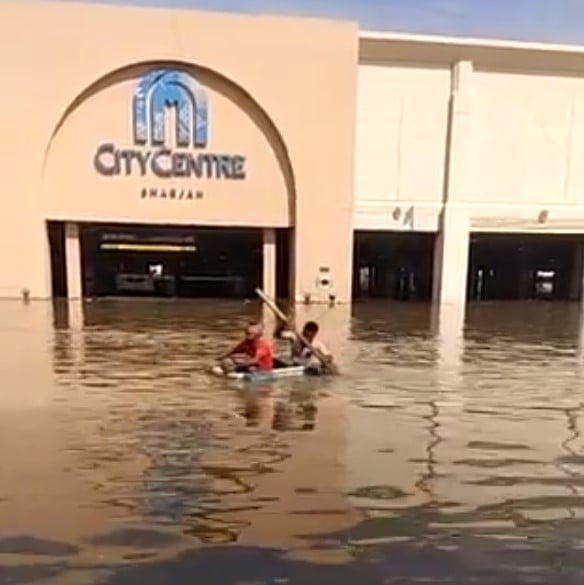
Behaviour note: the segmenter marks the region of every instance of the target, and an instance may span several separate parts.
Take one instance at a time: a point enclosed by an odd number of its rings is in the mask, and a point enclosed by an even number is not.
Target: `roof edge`
[[[0,9],[4,5],[39,7],[64,9],[69,8],[95,10],[105,9],[119,11],[128,10],[146,13],[159,13],[166,12],[174,14],[178,13],[191,14],[203,14],[218,18],[232,18],[249,19],[284,20],[302,23],[325,24],[339,26],[347,26],[358,28],[357,20],[345,19],[338,19],[333,17],[259,11],[248,11],[203,7],[184,5],[165,4],[160,0],[160,4],[143,4],[138,0],[126,0],[122,2],[114,0],[0,0]]]
[[[584,45],[580,45],[510,40],[451,36],[389,32],[370,30],[359,30],[359,41],[372,41],[394,43],[413,43],[431,45],[437,45],[484,49],[525,51],[562,54],[584,54]]]

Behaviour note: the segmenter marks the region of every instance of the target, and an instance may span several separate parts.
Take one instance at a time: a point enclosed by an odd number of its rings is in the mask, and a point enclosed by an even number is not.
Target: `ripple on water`
[[[470,306],[464,332],[436,322],[429,307],[412,303],[355,305],[351,314],[342,307],[299,307],[297,319],[318,319],[325,339],[337,354],[344,376],[329,380],[283,380],[255,388],[210,378],[203,369],[225,346],[246,318],[260,315],[256,303],[99,301],[85,306],[61,305],[54,322],[43,304],[0,306],[3,390],[0,396],[0,582],[143,584],[161,577],[181,583],[212,574],[217,582],[364,583],[584,583],[584,563],[581,559],[584,491],[582,424],[582,346],[580,318],[571,306],[528,304]]]
[[[357,498],[361,498],[385,500],[391,500],[405,497],[409,495],[399,488],[392,486],[364,486],[349,493],[348,495]]]
[[[34,536],[11,536],[13,537],[0,538],[0,554],[31,555],[35,556],[62,557],[73,556],[77,554],[80,550],[78,546],[69,543],[37,538]]]
[[[124,547],[138,549],[143,549],[169,547],[181,540],[176,535],[159,531],[136,528],[127,528],[112,531],[106,534],[98,535],[92,537],[87,541],[91,544],[98,546]]]

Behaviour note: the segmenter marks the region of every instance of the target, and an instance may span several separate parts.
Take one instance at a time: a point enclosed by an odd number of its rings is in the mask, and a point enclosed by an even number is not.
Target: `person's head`
[[[261,323],[253,322],[247,325],[245,329],[245,335],[246,339],[253,341],[258,339],[262,336],[263,332],[263,327]]]
[[[318,324],[313,321],[308,321],[304,326],[302,332],[303,337],[305,337],[307,341],[312,342],[316,336],[319,330]]]

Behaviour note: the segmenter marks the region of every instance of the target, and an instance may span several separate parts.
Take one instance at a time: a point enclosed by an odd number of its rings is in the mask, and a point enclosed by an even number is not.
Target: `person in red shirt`
[[[272,344],[263,334],[263,326],[259,323],[252,323],[245,328],[244,339],[229,352],[221,361],[221,366],[225,372],[246,372],[255,370],[264,371],[272,370],[274,366],[274,353]]]

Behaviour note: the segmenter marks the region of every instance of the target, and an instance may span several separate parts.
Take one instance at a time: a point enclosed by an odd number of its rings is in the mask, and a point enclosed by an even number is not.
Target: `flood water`
[[[0,303],[0,583],[68,585],[259,584],[361,585],[396,584],[584,583],[584,461],[583,418],[584,326],[577,304],[517,303],[473,305],[465,318],[452,308],[437,314],[427,305],[372,303],[346,307],[301,309],[299,319],[314,318],[322,324],[323,336],[337,356],[343,376],[333,379],[298,379],[246,386],[209,377],[204,369],[226,346],[245,318],[262,314],[259,305],[221,302],[103,301],[86,304]]]

